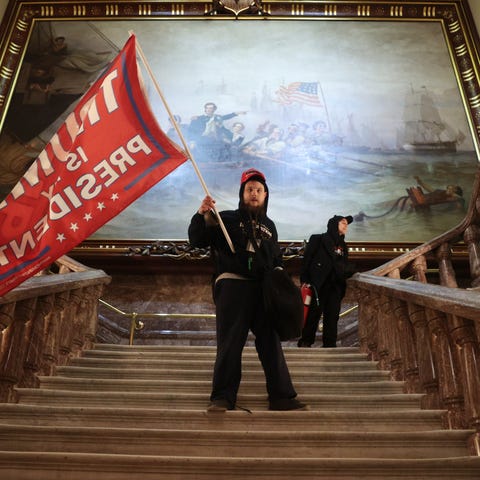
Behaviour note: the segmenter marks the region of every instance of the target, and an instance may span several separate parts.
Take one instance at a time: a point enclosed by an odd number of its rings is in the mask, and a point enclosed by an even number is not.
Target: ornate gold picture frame
[[[253,165],[266,173],[272,197],[268,208],[283,241],[301,242],[312,233],[322,230],[332,214],[351,214],[355,216],[349,235],[353,243],[385,242],[396,243],[421,242],[456,225],[462,219],[472,195],[473,177],[478,169],[480,114],[480,93],[477,37],[466,1],[270,2],[228,0],[209,2],[64,2],[10,1],[3,19],[0,64],[1,185],[6,193],[41,147],[34,142],[39,133],[52,132],[62,113],[117,52],[133,29],[170,101],[170,107],[180,117],[206,180],[221,209],[236,208],[240,171]],[[85,243],[129,243],[150,240],[184,240],[188,223],[204,192],[187,162]],[[205,135],[193,136],[192,122],[203,115],[206,103],[214,103],[220,122],[215,133],[226,131],[226,136],[201,150]],[[146,77],[151,102],[164,131],[169,129],[168,118]],[[32,67],[48,58],[52,68],[44,81],[32,79]],[[235,122],[243,125],[241,149],[231,144]],[[53,52],[52,41],[67,43],[68,51]],[[461,189],[450,199],[447,184]],[[274,144],[283,149],[279,155]]]

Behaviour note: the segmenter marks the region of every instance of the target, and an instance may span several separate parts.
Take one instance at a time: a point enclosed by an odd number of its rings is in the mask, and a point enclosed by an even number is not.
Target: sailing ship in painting
[[[435,103],[432,95],[426,87],[423,87],[419,90],[411,89],[406,95],[404,111],[404,129],[400,133],[398,142],[401,149],[410,152],[420,153],[425,152],[456,152],[457,146],[465,139],[465,135],[459,131],[457,132],[441,118],[439,111]]]

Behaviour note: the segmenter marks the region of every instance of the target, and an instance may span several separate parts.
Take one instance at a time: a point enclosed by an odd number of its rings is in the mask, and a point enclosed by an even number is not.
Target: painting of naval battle
[[[355,216],[349,231],[349,241],[423,242],[458,224],[465,215],[478,162],[469,125],[440,22],[299,21],[148,21],[143,21],[135,33],[150,68],[139,60],[150,104],[161,128],[181,147],[187,145],[219,210],[237,208],[240,173],[251,166],[264,171],[270,191],[269,216],[276,222],[280,240],[301,241],[325,229],[327,219],[336,214]],[[54,133],[79,98],[125,44],[133,24],[120,21],[67,22],[54,21],[35,24],[1,136],[1,193],[4,197]],[[187,225],[206,194],[192,163],[187,161],[92,236],[96,239],[152,239],[179,240],[187,238]],[[173,127],[170,112],[182,133],[181,139]],[[159,95],[158,85],[168,107]]]

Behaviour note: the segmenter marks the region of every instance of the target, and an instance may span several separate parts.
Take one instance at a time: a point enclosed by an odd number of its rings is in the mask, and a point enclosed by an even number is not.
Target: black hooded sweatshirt
[[[311,236],[306,247],[302,264],[300,278],[301,282],[311,284],[315,287],[318,292],[327,281],[335,283],[340,289],[343,297],[346,290],[346,280],[350,275],[348,265],[348,247],[344,240],[344,236],[338,233],[338,222],[344,217],[336,215],[329,220],[327,224],[327,232],[320,234],[315,234]]]

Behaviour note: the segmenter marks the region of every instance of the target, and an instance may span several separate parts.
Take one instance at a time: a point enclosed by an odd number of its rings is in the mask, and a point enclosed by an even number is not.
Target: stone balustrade
[[[54,271],[46,271],[29,279],[0,298],[0,402],[15,402],[15,386],[24,387],[38,387],[37,375],[51,375],[57,365],[64,365],[70,357],[77,356],[84,349],[91,348],[95,338],[98,319],[97,306],[105,285],[110,282],[110,277],[100,270],[92,270],[67,257],[62,257],[56,262]]]
[[[359,340],[361,350],[368,353],[370,360],[378,361],[381,369],[391,370],[392,379],[404,381],[406,393],[424,393],[423,409],[446,409],[445,427],[454,429],[473,428],[477,433],[470,439],[472,454],[480,455],[480,293],[475,289],[461,289],[448,286],[426,283],[426,260],[420,256],[411,260],[411,267],[414,273],[414,280],[378,276],[370,273],[356,274],[350,281],[350,287],[354,289],[359,306]],[[440,265],[440,270],[447,268]]]

